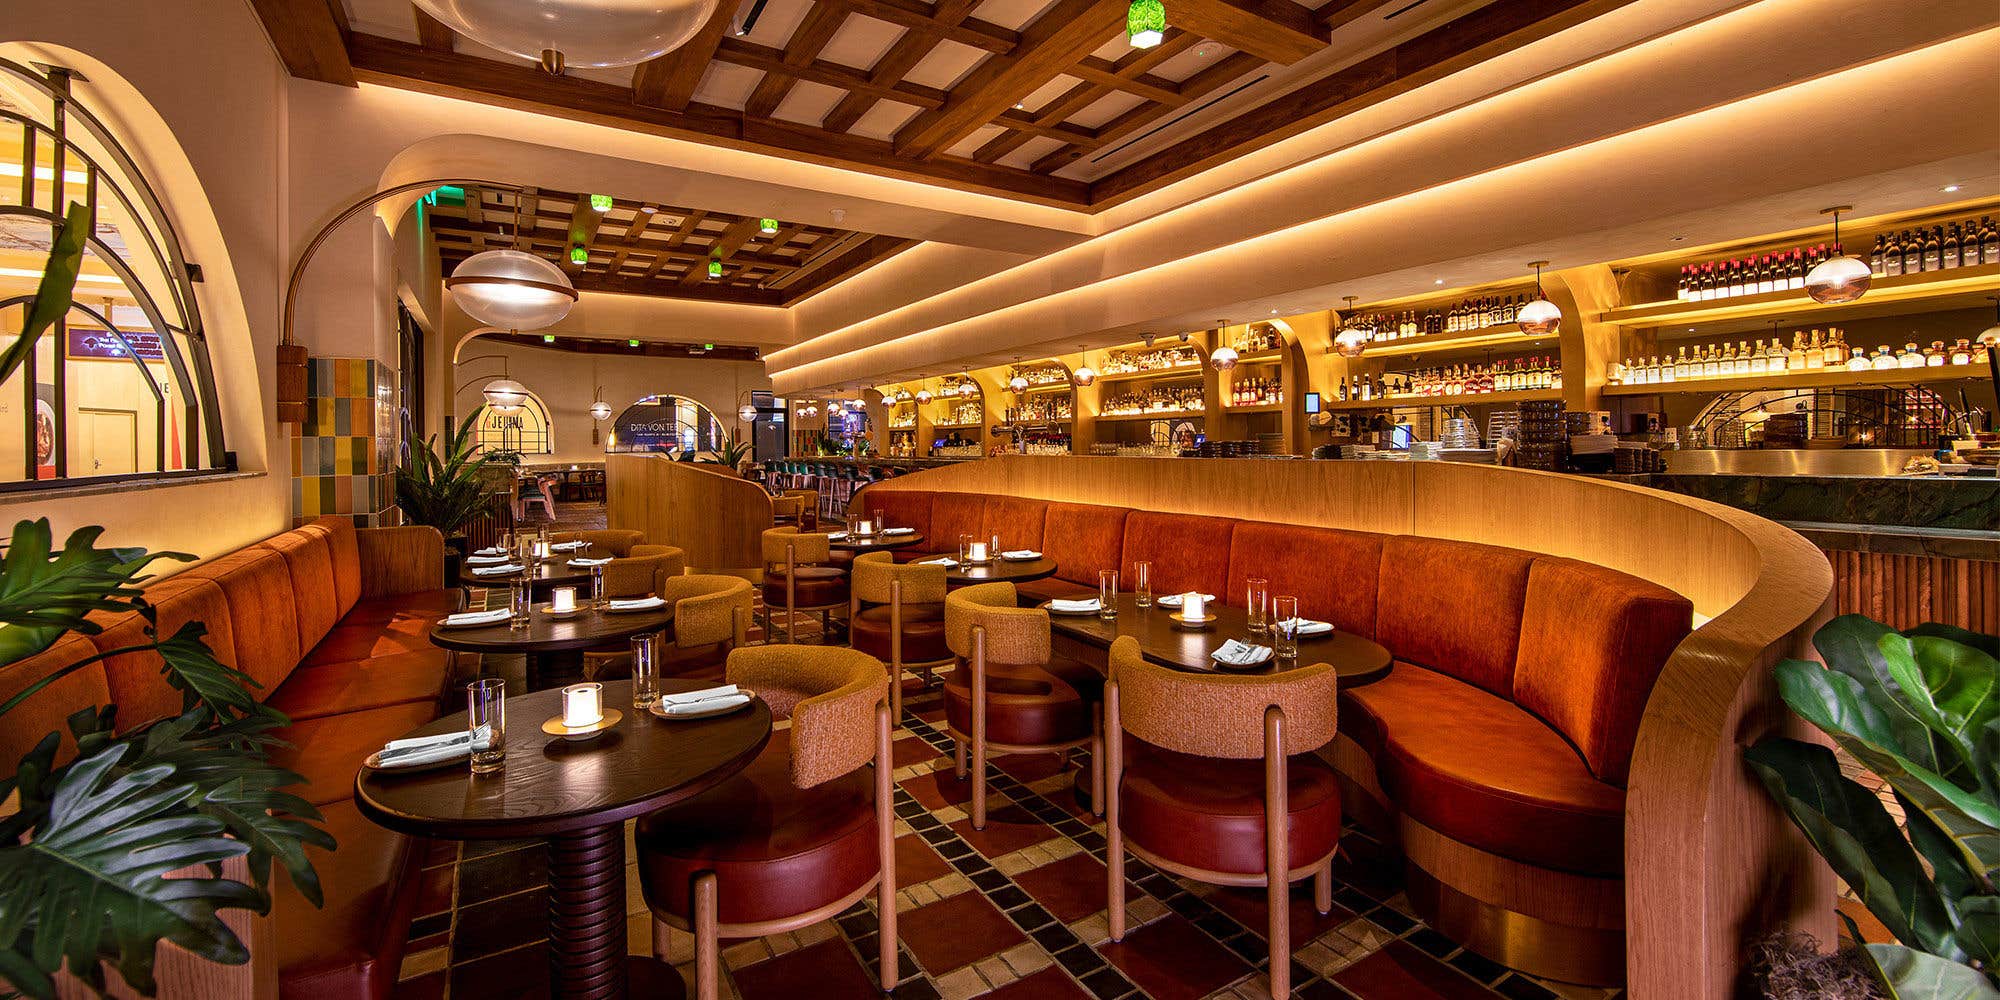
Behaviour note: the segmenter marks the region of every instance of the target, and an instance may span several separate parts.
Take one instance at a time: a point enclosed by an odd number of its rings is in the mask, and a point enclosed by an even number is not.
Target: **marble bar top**
[[[1988,477],[1830,476],[1828,475],[1654,474],[1647,485],[1736,507],[1791,526],[1824,547],[1858,551],[1892,552],[1966,558],[2000,559],[2000,479]]]

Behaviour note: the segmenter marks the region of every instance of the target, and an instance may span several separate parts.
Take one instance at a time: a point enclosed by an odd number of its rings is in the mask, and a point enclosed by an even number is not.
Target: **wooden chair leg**
[[[1093,815],[1101,816],[1105,815],[1104,776],[1105,767],[1104,752],[1104,742],[1101,717],[1093,719],[1093,735],[1090,747],[1091,759],[1091,806]]]
[[[876,782],[879,866],[878,891],[879,982],[884,991],[894,990],[900,980],[896,899],[897,884],[894,841],[893,782],[892,728],[896,721],[878,708],[878,725],[876,763]]]
[[[964,780],[968,773],[966,746],[967,740],[963,738],[955,738],[953,742],[953,757],[955,776],[960,780]]]
[[[1314,896],[1316,912],[1321,915],[1329,914],[1332,903],[1332,857],[1330,856],[1314,875]]]
[[[659,919],[657,915],[652,915],[651,919],[652,931],[652,953],[654,958],[663,962],[670,962],[671,944],[671,928],[667,923]]]
[[[1122,727],[1119,721],[1117,684],[1107,684],[1102,728],[1109,738],[1099,741],[1105,757],[1103,777],[1105,794],[1098,799],[1105,807],[1107,844],[1106,857],[1109,936],[1113,942],[1122,941],[1125,931],[1126,914],[1125,897],[1125,854],[1117,790],[1122,769]]]
[[[1284,715],[1276,705],[1266,710],[1265,725],[1266,784],[1265,788],[1266,858],[1270,993],[1274,1000],[1290,997],[1289,856],[1289,835],[1288,778],[1284,753]]]
[[[972,663],[971,692],[972,699],[971,768],[972,772],[971,815],[972,826],[976,830],[984,830],[987,822],[986,781],[986,738],[985,629],[976,625],[973,631],[974,656]]]
[[[696,985],[698,1000],[717,1000],[719,993],[719,976],[718,891],[716,875],[712,872],[703,872],[695,877],[693,905],[695,921]]]

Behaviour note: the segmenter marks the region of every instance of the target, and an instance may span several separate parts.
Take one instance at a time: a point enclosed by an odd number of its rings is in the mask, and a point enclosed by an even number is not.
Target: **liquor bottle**
[[[1949,361],[1950,365],[1969,365],[1972,359],[1969,338],[1959,338],[1951,350]]]
[[[1979,244],[1980,248],[1979,259],[1981,265],[2000,264],[2000,226],[1990,217],[1982,217],[1979,232]]]
[[[1807,365],[1806,354],[1805,336],[1803,331],[1795,331],[1791,347],[1786,356],[1785,371],[1790,372],[1804,371]]]
[[[1878,277],[1886,276],[1885,264],[1886,234],[1878,234],[1875,238],[1869,261],[1871,273]]]
[[[1895,370],[1898,366],[1895,357],[1891,354],[1890,349],[1887,345],[1881,345],[1876,349],[1874,355],[1870,358],[1869,368],[1875,371]]]
[[[1823,349],[1824,366],[1829,367],[1838,367],[1848,360],[1851,356],[1849,349],[1842,338],[1842,334],[1839,328],[1829,328],[1828,339]]]
[[[1923,239],[1920,231],[1907,230],[1903,231],[1903,274],[1914,274],[1922,271],[1922,259]]]
[[[1810,371],[1824,368],[1826,364],[1825,353],[1825,346],[1822,341],[1819,329],[1813,329],[1810,339],[1807,343],[1805,357],[1805,369]]]
[[[1921,368],[1925,366],[1925,359],[1916,342],[1908,342],[1901,353],[1896,356],[1897,367],[1903,369]]]
[[[1953,222],[1947,232],[1941,245],[1941,268],[1959,268],[1963,263],[1961,254],[1962,240],[1961,232],[1959,223]]]
[[[1788,278],[1786,288],[1790,290],[1802,290],[1805,286],[1805,277],[1808,271],[1804,264],[1802,251],[1794,249],[1791,254],[1790,264],[1788,268]]]
[[[1845,363],[1846,370],[1850,372],[1868,372],[1872,367],[1865,351],[1855,351],[1849,354]]]
[[[1901,233],[1892,233],[1884,235],[1882,248],[1877,251],[1876,260],[1878,268],[1877,273],[1884,276],[1897,276],[1903,273],[1904,248]]]
[[[1714,345],[1707,345],[1704,350],[1702,372],[1704,378],[1716,378],[1721,376],[1721,363],[1719,352]]]
[[[1924,234],[1921,271],[1927,272],[1939,270],[1941,266],[1942,248],[1941,227],[1933,227]]]
[[[1941,367],[1946,365],[1948,361],[1948,354],[1944,341],[1933,341],[1929,348],[1924,351],[1924,367]]]

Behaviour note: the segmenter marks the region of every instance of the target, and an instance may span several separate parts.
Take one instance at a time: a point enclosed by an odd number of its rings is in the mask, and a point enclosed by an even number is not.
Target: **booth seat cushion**
[[[1265,872],[1265,765],[1263,759],[1222,759],[1183,754],[1154,746],[1127,735],[1124,744],[1124,769],[1120,787],[1120,826],[1132,843],[1156,856],[1189,867],[1235,874],[1253,874]],[[1341,806],[1336,771],[1313,754],[1304,754],[1287,758],[1287,800],[1291,824],[1288,849],[1290,867],[1296,870],[1334,851],[1341,829]]]
[[[307,524],[303,529],[323,532],[327,540],[336,589],[342,615],[348,613],[361,599],[362,585],[357,531],[350,516],[342,515],[325,515]]]
[[[341,625],[384,624],[404,620],[422,620],[429,624],[446,615],[460,610],[463,602],[463,592],[457,589],[442,589],[366,599],[357,602],[340,620]]]
[[[1376,628],[1378,574],[1384,536],[1377,533],[1251,521],[1239,521],[1232,535],[1227,590],[1232,605],[1243,605],[1249,578],[1266,579],[1270,596],[1290,595],[1298,598],[1301,616],[1331,622],[1337,629],[1370,637]]]
[[[800,914],[834,903],[866,886],[880,871],[872,769],[865,767],[805,790],[791,782],[790,740],[775,738],[745,770],[705,793],[641,818],[636,825],[635,846],[643,895],[654,910],[690,918],[692,878],[702,870],[717,873],[719,920],[724,923],[750,923]]]
[[[1510,698],[1529,567],[1535,557],[1530,553],[1503,547],[1407,535],[1395,535],[1384,538],[1378,581],[1376,640],[1401,659],[1444,672],[1500,696]]]
[[[960,533],[971,535],[976,539],[987,537],[981,534],[987,497],[981,494],[939,492],[933,495],[931,511],[931,531],[927,536],[927,546],[931,552],[955,552]]]
[[[285,560],[292,580],[299,645],[301,649],[312,649],[342,615],[329,546],[324,532],[300,529],[276,535],[258,545],[277,551]]]
[[[980,537],[1000,536],[1003,549],[1026,549],[1041,550],[1043,546],[1045,513],[1048,505],[1044,500],[999,496],[986,497]]]
[[[1080,584],[1094,593],[1099,571],[1119,568],[1126,521],[1130,512],[1126,508],[1072,503],[1048,503],[1045,514],[1042,550],[1045,556],[1057,563],[1057,580]]]
[[[69,715],[81,708],[111,701],[105,671],[101,662],[79,668],[48,685],[10,711],[0,726],[0,759],[9,771],[50,732],[61,733],[57,761],[66,762],[74,757],[76,748],[65,721]],[[46,650],[0,667],[0,701],[12,698],[30,685],[63,668],[95,655],[98,650],[85,636],[73,633],[61,637]]]
[[[1096,674],[1090,667],[1061,657],[1047,664],[986,664],[986,738],[993,743],[1028,746],[1068,743],[1088,737],[1092,730],[1090,686],[1085,674]],[[969,737],[972,732],[971,666],[964,665],[948,674],[943,686],[947,721],[953,730]],[[1101,696],[1102,681],[1095,684]]]
[[[380,624],[340,625],[331,630],[301,661],[302,666],[355,661],[367,658],[435,648],[427,638],[435,619],[406,618]]]
[[[1120,581],[1121,590],[1130,590],[1134,564],[1141,560],[1150,562],[1150,585],[1156,595],[1196,591],[1217,595],[1225,603],[1241,607],[1244,595],[1230,593],[1227,585],[1232,533],[1237,523],[1234,519],[1135,510],[1125,519]]]
[[[450,653],[434,647],[351,661],[325,663],[299,668],[267,700],[267,704],[297,721],[401,704],[435,705],[451,670]]]
[[[292,745],[273,750],[273,763],[300,774],[303,780],[296,792],[316,806],[351,799],[357,773],[364,758],[388,742],[437,717],[431,702],[397,704],[298,721],[276,732],[277,737]]]
[[[257,681],[266,692],[275,689],[301,660],[302,650],[295,621],[299,596],[295,591],[288,563],[280,553],[268,547],[251,546],[195,566],[181,574],[193,579],[211,579],[223,590],[236,649],[236,666]],[[323,594],[319,599],[331,601],[331,594]]]
[[[927,491],[882,489],[872,488],[863,493],[864,506],[871,515],[886,518],[890,526],[911,527],[928,539],[934,536],[931,526],[932,493]]]
[[[1658,585],[1605,567],[1563,558],[1541,556],[1530,569],[1514,686],[1514,701],[1559,729],[1581,752],[1594,775],[1619,786],[1626,782],[1637,729],[1650,692],[1670,652],[1692,631],[1692,602]]]
[[[943,604],[915,604],[902,607],[902,635],[901,655],[903,663],[921,663],[949,660],[952,654],[946,642]],[[889,662],[892,654],[892,618],[890,606],[884,605],[866,608],[851,618],[850,633],[852,648]]]
[[[792,606],[803,608],[815,608],[847,603],[849,599],[849,582],[846,572],[838,567],[826,566],[801,566],[796,568],[797,580],[791,594]],[[788,605],[788,591],[785,570],[766,570],[764,575],[763,596],[767,608],[782,608]]]
[[[274,946],[277,950],[280,996],[285,1000],[351,1000],[388,997],[398,976],[418,895],[410,840],[363,818],[351,801],[341,801],[324,806],[325,828],[337,839],[337,850],[306,848],[321,880],[326,905],[314,908],[280,875],[274,876]]]
[[[1622,874],[1624,790],[1595,778],[1560,733],[1521,707],[1445,674],[1398,661],[1387,678],[1342,692],[1341,721],[1374,756],[1379,779],[1396,807],[1407,817],[1461,843],[1520,862],[1584,875],[1617,877]]]
[[[1035,581],[1027,581],[1016,585],[1017,597],[1022,607],[1035,606],[1050,600],[1061,598],[1077,598],[1095,596],[1097,592],[1095,582],[1089,585],[1069,581],[1058,576]]]
[[[214,581],[181,574],[152,583],[145,588],[145,599],[157,608],[158,634],[163,638],[174,634],[190,621],[202,621],[207,631],[203,638],[219,662],[235,667],[237,660],[232,619],[224,592]],[[118,705],[117,726],[122,733],[159,719],[177,716],[182,710],[182,695],[165,681],[165,662],[156,652],[122,653],[103,662],[112,702]],[[90,639],[101,652],[147,642],[144,617],[130,612],[110,614],[99,612],[90,617],[104,629]],[[272,694],[269,687],[254,694],[261,699]]]

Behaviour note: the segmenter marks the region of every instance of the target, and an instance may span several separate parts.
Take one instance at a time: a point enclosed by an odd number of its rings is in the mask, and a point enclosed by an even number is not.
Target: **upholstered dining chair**
[[[1341,806],[1336,772],[1312,752],[1336,736],[1337,674],[1324,663],[1272,674],[1244,675],[1196,674],[1145,662],[1135,638],[1115,639],[1109,654],[1110,676],[1104,691],[1105,787],[1110,790],[1107,812],[1109,926],[1113,942],[1125,934],[1125,852],[1170,872],[1220,886],[1267,886],[1270,996],[1287,997],[1290,989],[1290,883],[1309,877],[1315,879],[1315,908],[1324,915],[1331,909],[1331,868],[1341,829]]]
[[[999,582],[966,586],[948,594],[945,599],[946,642],[958,665],[944,683],[947,730],[953,741],[956,776],[966,778],[970,754],[972,825],[984,830],[987,816],[986,760],[991,752],[1010,753],[1054,752],[1066,758],[1072,750],[1091,748],[1091,793],[1094,809],[1103,809],[1102,756],[1095,704],[1101,693],[1102,677],[1087,665],[1053,655],[1049,614],[1044,608],[1019,608],[1013,583]]]
[[[554,544],[576,541],[589,542],[591,557],[623,557],[631,555],[633,546],[644,543],[644,535],[641,531],[626,529],[592,529],[588,530],[555,531],[550,533],[550,542]]]
[[[802,498],[788,493],[780,493],[770,498],[774,520],[791,519],[795,521],[800,517],[802,505]]]
[[[765,564],[762,593],[765,609],[766,635],[772,635],[774,610],[782,607],[786,612],[786,639],[790,641],[796,628],[796,614],[801,611],[818,613],[821,620],[823,642],[829,631],[831,609],[847,606],[850,598],[848,572],[832,564],[832,551],[827,533],[800,532],[796,526],[782,526],[765,530],[761,535],[762,557]]]
[[[671,546],[635,545],[628,556],[615,558],[603,567],[605,592],[608,597],[627,598],[660,593],[665,580],[684,574],[687,568],[684,550]]]
[[[754,612],[754,592],[748,581],[729,575],[688,574],[666,576],[655,592],[674,607],[673,640],[661,644],[657,651],[661,676],[703,679],[720,679],[728,653],[747,644],[748,627]],[[590,680],[630,676],[632,661],[629,643],[584,653],[583,673]]]
[[[882,662],[846,648],[770,645],[736,649],[727,660],[727,681],[754,691],[790,723],[745,770],[705,793],[637,820],[635,850],[643,896],[654,917],[654,953],[666,957],[668,926],[694,932],[697,994],[698,1000],[716,1000],[719,994],[719,940],[781,933],[830,919],[874,890],[878,897],[881,989],[894,989],[898,976],[891,728]]]
[[[799,516],[803,525],[809,522],[815,524],[823,512],[821,505],[821,492],[815,488],[792,488],[785,491],[786,495],[798,497],[800,506]]]
[[[947,587],[943,565],[897,564],[888,551],[859,554],[850,566],[850,646],[883,660],[889,667],[892,717],[899,725],[902,719],[904,669],[919,668],[928,684],[937,667],[952,664],[955,656],[945,640],[944,609]]]

